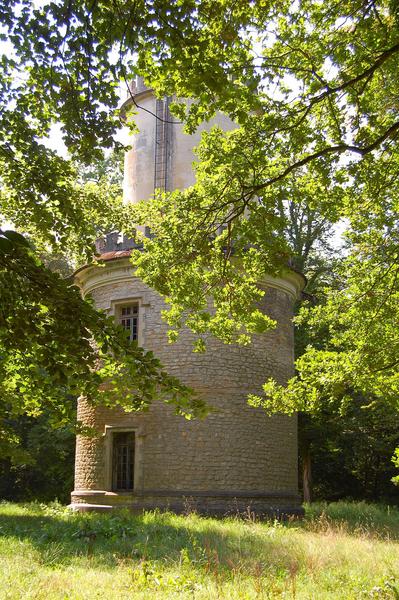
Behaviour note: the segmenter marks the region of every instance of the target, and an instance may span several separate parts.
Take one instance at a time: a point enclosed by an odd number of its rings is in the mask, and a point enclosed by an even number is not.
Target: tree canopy
[[[398,186],[399,154],[396,141],[399,130],[398,77],[399,13],[396,1],[289,1],[171,0],[100,1],[60,0],[37,4],[28,0],[6,0],[0,9],[1,34],[10,44],[2,54],[0,132],[1,187],[0,212],[20,229],[53,246],[67,244],[88,256],[94,236],[112,225],[132,234],[137,222],[151,226],[154,235],[134,257],[141,278],[167,297],[172,307],[167,318],[175,333],[184,322],[198,334],[197,350],[202,350],[209,332],[228,342],[248,343],[252,332],[266,331],[274,325],[255,308],[261,294],[257,284],[264,272],[279,274],[289,267],[292,247],[286,233],[291,215],[282,209],[290,201],[303,202],[326,223],[347,223],[347,257],[340,273],[340,287],[331,291],[323,305],[302,312],[315,336],[319,327],[329,330],[328,344],[321,348],[312,343],[297,363],[298,375],[284,390],[269,381],[265,398],[255,400],[274,410],[317,410],[322,400],[343,409],[348,389],[364,394],[368,402],[387,401],[398,403]],[[114,138],[119,125],[118,86],[137,75],[142,75],[158,96],[173,96],[172,114],[191,131],[218,111],[228,114],[238,126],[228,133],[215,128],[204,135],[198,151],[197,184],[187,190],[157,195],[152,201],[120,214],[117,198],[100,183],[95,189],[77,183],[72,164],[48,149],[42,142],[53,122],[59,122],[72,160],[87,164],[102,155],[103,149],[118,145]],[[208,295],[213,295],[215,312],[207,311]],[[97,319],[85,313],[90,324]]]
[[[152,352],[147,352],[128,341],[122,328],[116,327],[112,318],[95,310],[89,301],[83,301],[77,288],[58,274],[46,268],[23,237],[12,231],[0,232],[0,280],[2,301],[0,319],[0,387],[2,399],[0,406],[1,455],[15,454],[18,449],[18,441],[12,426],[12,420],[23,414],[35,417],[45,411],[54,427],[69,425],[75,416],[76,398],[82,394],[91,402],[114,406],[119,405],[128,410],[145,410],[153,399],[162,397],[182,414],[201,413],[204,404],[175,378],[168,375]]]
[[[200,335],[207,329],[229,341],[270,325],[250,310],[260,293],[256,285],[264,270],[277,273],[285,269],[293,248],[284,236],[288,223],[278,208],[289,202],[304,203],[319,214],[324,223],[347,222],[346,257],[339,270],[340,287],[331,291],[323,305],[304,309],[300,317],[313,332],[313,342],[297,362],[298,374],[285,389],[269,381],[260,403],[271,411],[320,410],[326,402],[342,412],[352,391],[364,394],[365,404],[382,401],[398,406],[399,339],[398,334],[398,163],[397,134],[399,128],[397,94],[399,37],[397,5],[390,2],[304,2],[294,3],[251,3],[243,7],[224,2],[218,13],[198,2],[195,19],[191,22],[193,39],[185,31],[184,41],[147,47],[138,64],[159,94],[173,94],[196,98],[192,104],[179,104],[174,113],[187,122],[189,131],[218,109],[228,113],[240,126],[227,133],[213,129],[200,143],[196,185],[189,190],[159,197],[139,210],[142,220],[150,224],[156,236],[147,243],[148,253],[136,257],[141,276],[173,300],[170,324],[178,323],[187,308],[195,313],[186,320]],[[210,289],[215,294],[216,317],[201,311]],[[317,342],[321,329],[329,332],[327,343],[321,348]],[[220,222],[226,226],[223,232],[216,235]],[[186,264],[184,272],[174,266]]]

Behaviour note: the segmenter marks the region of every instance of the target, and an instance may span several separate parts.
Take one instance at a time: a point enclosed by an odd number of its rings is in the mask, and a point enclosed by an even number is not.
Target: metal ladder
[[[165,100],[156,99],[156,116],[155,139],[154,173],[154,189],[168,190],[169,178],[168,160],[170,140],[170,116],[169,107],[170,99],[166,98]]]

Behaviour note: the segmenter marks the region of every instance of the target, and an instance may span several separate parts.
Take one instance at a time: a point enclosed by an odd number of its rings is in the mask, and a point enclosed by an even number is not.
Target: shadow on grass
[[[122,562],[143,560],[160,561],[165,565],[180,562],[185,555],[192,562],[208,571],[219,566],[230,570],[239,564],[241,568],[256,568],[256,560],[267,560],[268,565],[277,570],[290,570],[293,560],[301,562],[301,548],[290,541],[289,528],[297,531],[332,532],[335,527],[338,533],[350,533],[372,537],[399,539],[399,510],[376,505],[341,503],[329,505],[318,504],[309,506],[304,520],[285,523],[255,523],[232,518],[221,520],[200,517],[194,514],[184,517],[169,513],[151,512],[135,515],[127,511],[116,511],[109,514],[83,513],[72,513],[63,508],[36,504],[22,505],[0,503],[0,538],[27,542],[38,554],[41,564],[52,566],[69,564],[78,558],[88,557],[92,566],[114,566]]]
[[[160,560],[167,563],[179,561],[183,551],[193,562],[211,562],[217,553],[218,560],[229,559],[237,547],[241,554],[249,553],[257,537],[244,532],[235,531],[235,527],[223,528],[223,520],[206,519],[195,515],[185,516],[177,516],[171,513],[149,512],[138,516],[126,511],[116,511],[109,514],[83,513],[74,513],[61,509],[54,509],[40,505],[22,505],[0,504],[0,537],[28,542],[40,554],[40,563],[52,565],[62,564],[66,565],[78,557],[90,557],[91,563],[113,566],[124,559],[153,560]],[[243,522],[237,522],[242,528]]]

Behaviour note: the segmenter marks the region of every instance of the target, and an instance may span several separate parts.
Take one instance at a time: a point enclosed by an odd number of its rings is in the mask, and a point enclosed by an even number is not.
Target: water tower
[[[75,489],[72,493],[72,507],[79,510],[102,509],[123,506],[137,510],[158,508],[182,511],[189,507],[203,513],[219,515],[252,512],[259,514],[301,514],[297,483],[297,418],[279,415],[268,418],[262,410],[249,407],[246,400],[248,393],[260,393],[262,384],[271,376],[283,385],[294,373],[293,306],[303,286],[303,278],[293,271],[281,278],[265,277],[262,283],[267,289],[261,308],[278,323],[276,329],[266,334],[256,335],[251,346],[226,345],[215,339],[209,341],[206,354],[192,353],[193,333],[183,330],[177,343],[170,345],[167,340],[167,327],[160,317],[165,305],[162,297],[136,277],[129,261],[131,242],[111,233],[101,248],[102,269],[88,264],[77,271],[76,280],[84,295],[91,295],[97,307],[113,315],[127,330],[128,335],[159,358],[168,371],[196,390],[216,410],[203,420],[188,421],[173,414],[173,409],[162,402],[155,402],[146,413],[126,413],[119,409],[94,408],[80,399],[78,410],[78,419],[97,430],[97,437],[77,436]],[[187,187],[194,182],[192,163],[194,159],[193,149],[199,142],[200,131],[192,136],[185,135],[181,126],[171,123],[167,100],[158,100],[140,79],[132,87],[134,102],[139,107],[136,119],[139,130],[125,159],[124,201],[135,202],[151,197],[156,188],[169,190]],[[219,115],[213,120],[225,129],[233,127],[227,116]]]

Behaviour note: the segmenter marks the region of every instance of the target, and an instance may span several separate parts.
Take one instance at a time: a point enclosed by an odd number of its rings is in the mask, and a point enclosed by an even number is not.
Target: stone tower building
[[[83,510],[124,506],[138,509],[158,507],[181,511],[188,505],[202,512],[220,514],[252,511],[258,514],[301,513],[297,485],[297,418],[278,415],[268,418],[262,410],[249,407],[245,399],[249,393],[259,393],[264,382],[271,376],[283,384],[293,373],[293,305],[303,286],[303,277],[291,271],[283,278],[265,277],[263,284],[268,288],[263,300],[263,310],[278,322],[277,329],[263,335],[257,335],[250,347],[227,345],[212,339],[205,354],[192,353],[193,335],[184,330],[176,344],[167,343],[167,327],[161,318],[163,299],[136,277],[129,261],[129,240],[118,241],[118,235],[109,235],[101,250],[103,269],[89,264],[76,272],[76,280],[84,295],[91,294],[97,307],[111,313],[142,346],[156,354],[169,372],[199,392],[216,410],[205,419],[188,421],[173,414],[173,410],[162,402],[155,402],[148,412],[127,414],[122,411],[91,407],[81,399],[78,409],[78,419],[99,431],[96,437],[78,436],[76,452],[75,489],[72,493],[72,507]],[[151,196],[155,188],[172,189],[185,187],[193,183],[193,147],[199,142],[199,134],[187,137],[178,125],[169,124],[167,102],[159,101],[138,81],[132,91],[139,109],[137,120],[140,133],[135,136],[132,148],[126,155],[124,192],[126,201],[134,202]],[[216,120],[223,128],[231,128],[231,121],[220,115]]]

